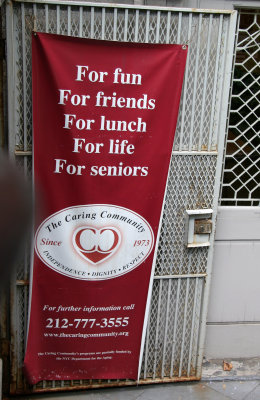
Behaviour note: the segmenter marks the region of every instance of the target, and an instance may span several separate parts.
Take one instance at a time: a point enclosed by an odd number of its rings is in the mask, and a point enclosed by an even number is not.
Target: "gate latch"
[[[197,234],[210,234],[212,231],[212,220],[208,219],[195,219],[194,228],[194,233]]]
[[[210,235],[212,232],[212,217],[213,209],[202,209],[200,210],[186,210],[186,235],[187,247],[203,247],[210,246]]]

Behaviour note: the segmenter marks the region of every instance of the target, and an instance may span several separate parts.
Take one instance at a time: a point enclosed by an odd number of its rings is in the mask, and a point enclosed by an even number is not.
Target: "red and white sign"
[[[183,46],[108,42],[37,33],[33,35],[33,86],[34,176],[36,191],[36,204],[42,203],[40,211],[35,213],[35,241],[31,285],[30,318],[26,353],[24,365],[28,381],[33,384],[43,380],[90,379],[137,379],[140,364],[151,285],[151,276],[154,266],[164,196],[176,124],[187,50]]]
[[[114,278],[126,274],[141,264],[151,253],[154,243],[154,239],[152,229],[147,221],[133,211],[121,207],[110,205],[93,205],[89,205],[72,207],[62,210],[46,219],[40,226],[36,234],[35,247],[38,256],[43,263],[55,271],[71,278],[94,281]],[[57,228],[52,229],[56,224]]]

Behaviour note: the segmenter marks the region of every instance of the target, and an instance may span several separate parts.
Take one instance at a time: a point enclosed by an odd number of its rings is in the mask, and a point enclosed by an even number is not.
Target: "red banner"
[[[36,201],[42,204],[41,212],[35,216],[35,242],[31,288],[30,319],[25,364],[25,372],[29,382],[34,384],[41,380],[90,379],[137,379],[147,311],[147,296],[151,286],[151,272],[154,264],[159,226],[176,123],[187,51],[186,46],[108,42],[37,33],[33,37],[33,81],[34,179],[37,190]]]

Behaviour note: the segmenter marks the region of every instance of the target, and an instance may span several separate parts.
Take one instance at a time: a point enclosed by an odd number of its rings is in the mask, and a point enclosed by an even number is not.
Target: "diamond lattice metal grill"
[[[230,12],[194,12],[185,10],[165,9],[156,10],[144,7],[118,6],[104,6],[72,2],[67,5],[55,3],[51,0],[44,4],[44,0],[40,2],[14,2],[7,11],[7,40],[9,44],[10,85],[14,94],[9,101],[9,137],[10,151],[16,154],[17,163],[23,168],[26,175],[30,176],[32,166],[30,153],[32,144],[31,51],[31,32],[33,28],[37,31],[97,39],[154,43],[169,43],[188,44],[189,49],[173,152],[155,271],[155,278],[141,373],[141,382],[147,383],[188,379],[199,379],[202,357],[203,337],[201,327],[206,325],[203,298],[212,249],[207,247],[187,249],[184,235],[186,209],[213,208],[217,197],[220,166],[217,150],[221,142],[221,120],[225,121],[221,111],[223,100],[223,83],[225,75],[227,48],[231,48],[230,34],[232,26]],[[27,315],[29,267],[29,249],[17,266],[16,285],[13,289],[12,332],[18,332],[13,336],[12,349],[12,393],[28,390],[22,374],[22,368],[25,346]],[[36,391],[48,389],[110,386],[137,383],[128,381],[82,381],[44,381],[29,390]]]
[[[188,156],[174,155],[172,159],[172,167],[170,170],[169,179],[163,218],[163,228],[161,232],[155,272],[156,276],[187,274],[195,274],[206,273],[208,250],[207,248],[198,248],[188,249],[185,243],[185,209],[192,209],[210,208],[213,201],[213,194],[216,165],[216,157],[199,155],[195,156]],[[207,171],[207,179],[205,182],[205,171]]]
[[[234,69],[233,87],[232,89],[227,141],[222,190],[221,205],[249,205],[256,206],[260,204],[260,105],[259,97],[260,95],[260,11],[240,11],[238,25],[239,23]]]

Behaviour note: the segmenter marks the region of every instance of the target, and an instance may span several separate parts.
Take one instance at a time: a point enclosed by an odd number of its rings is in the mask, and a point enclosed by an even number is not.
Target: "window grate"
[[[260,96],[260,10],[242,10],[239,14],[237,37],[237,43],[235,53],[233,84],[231,96],[225,160],[223,167],[223,179],[221,201],[221,205],[238,206],[258,206],[260,203],[260,104],[259,100]]]

